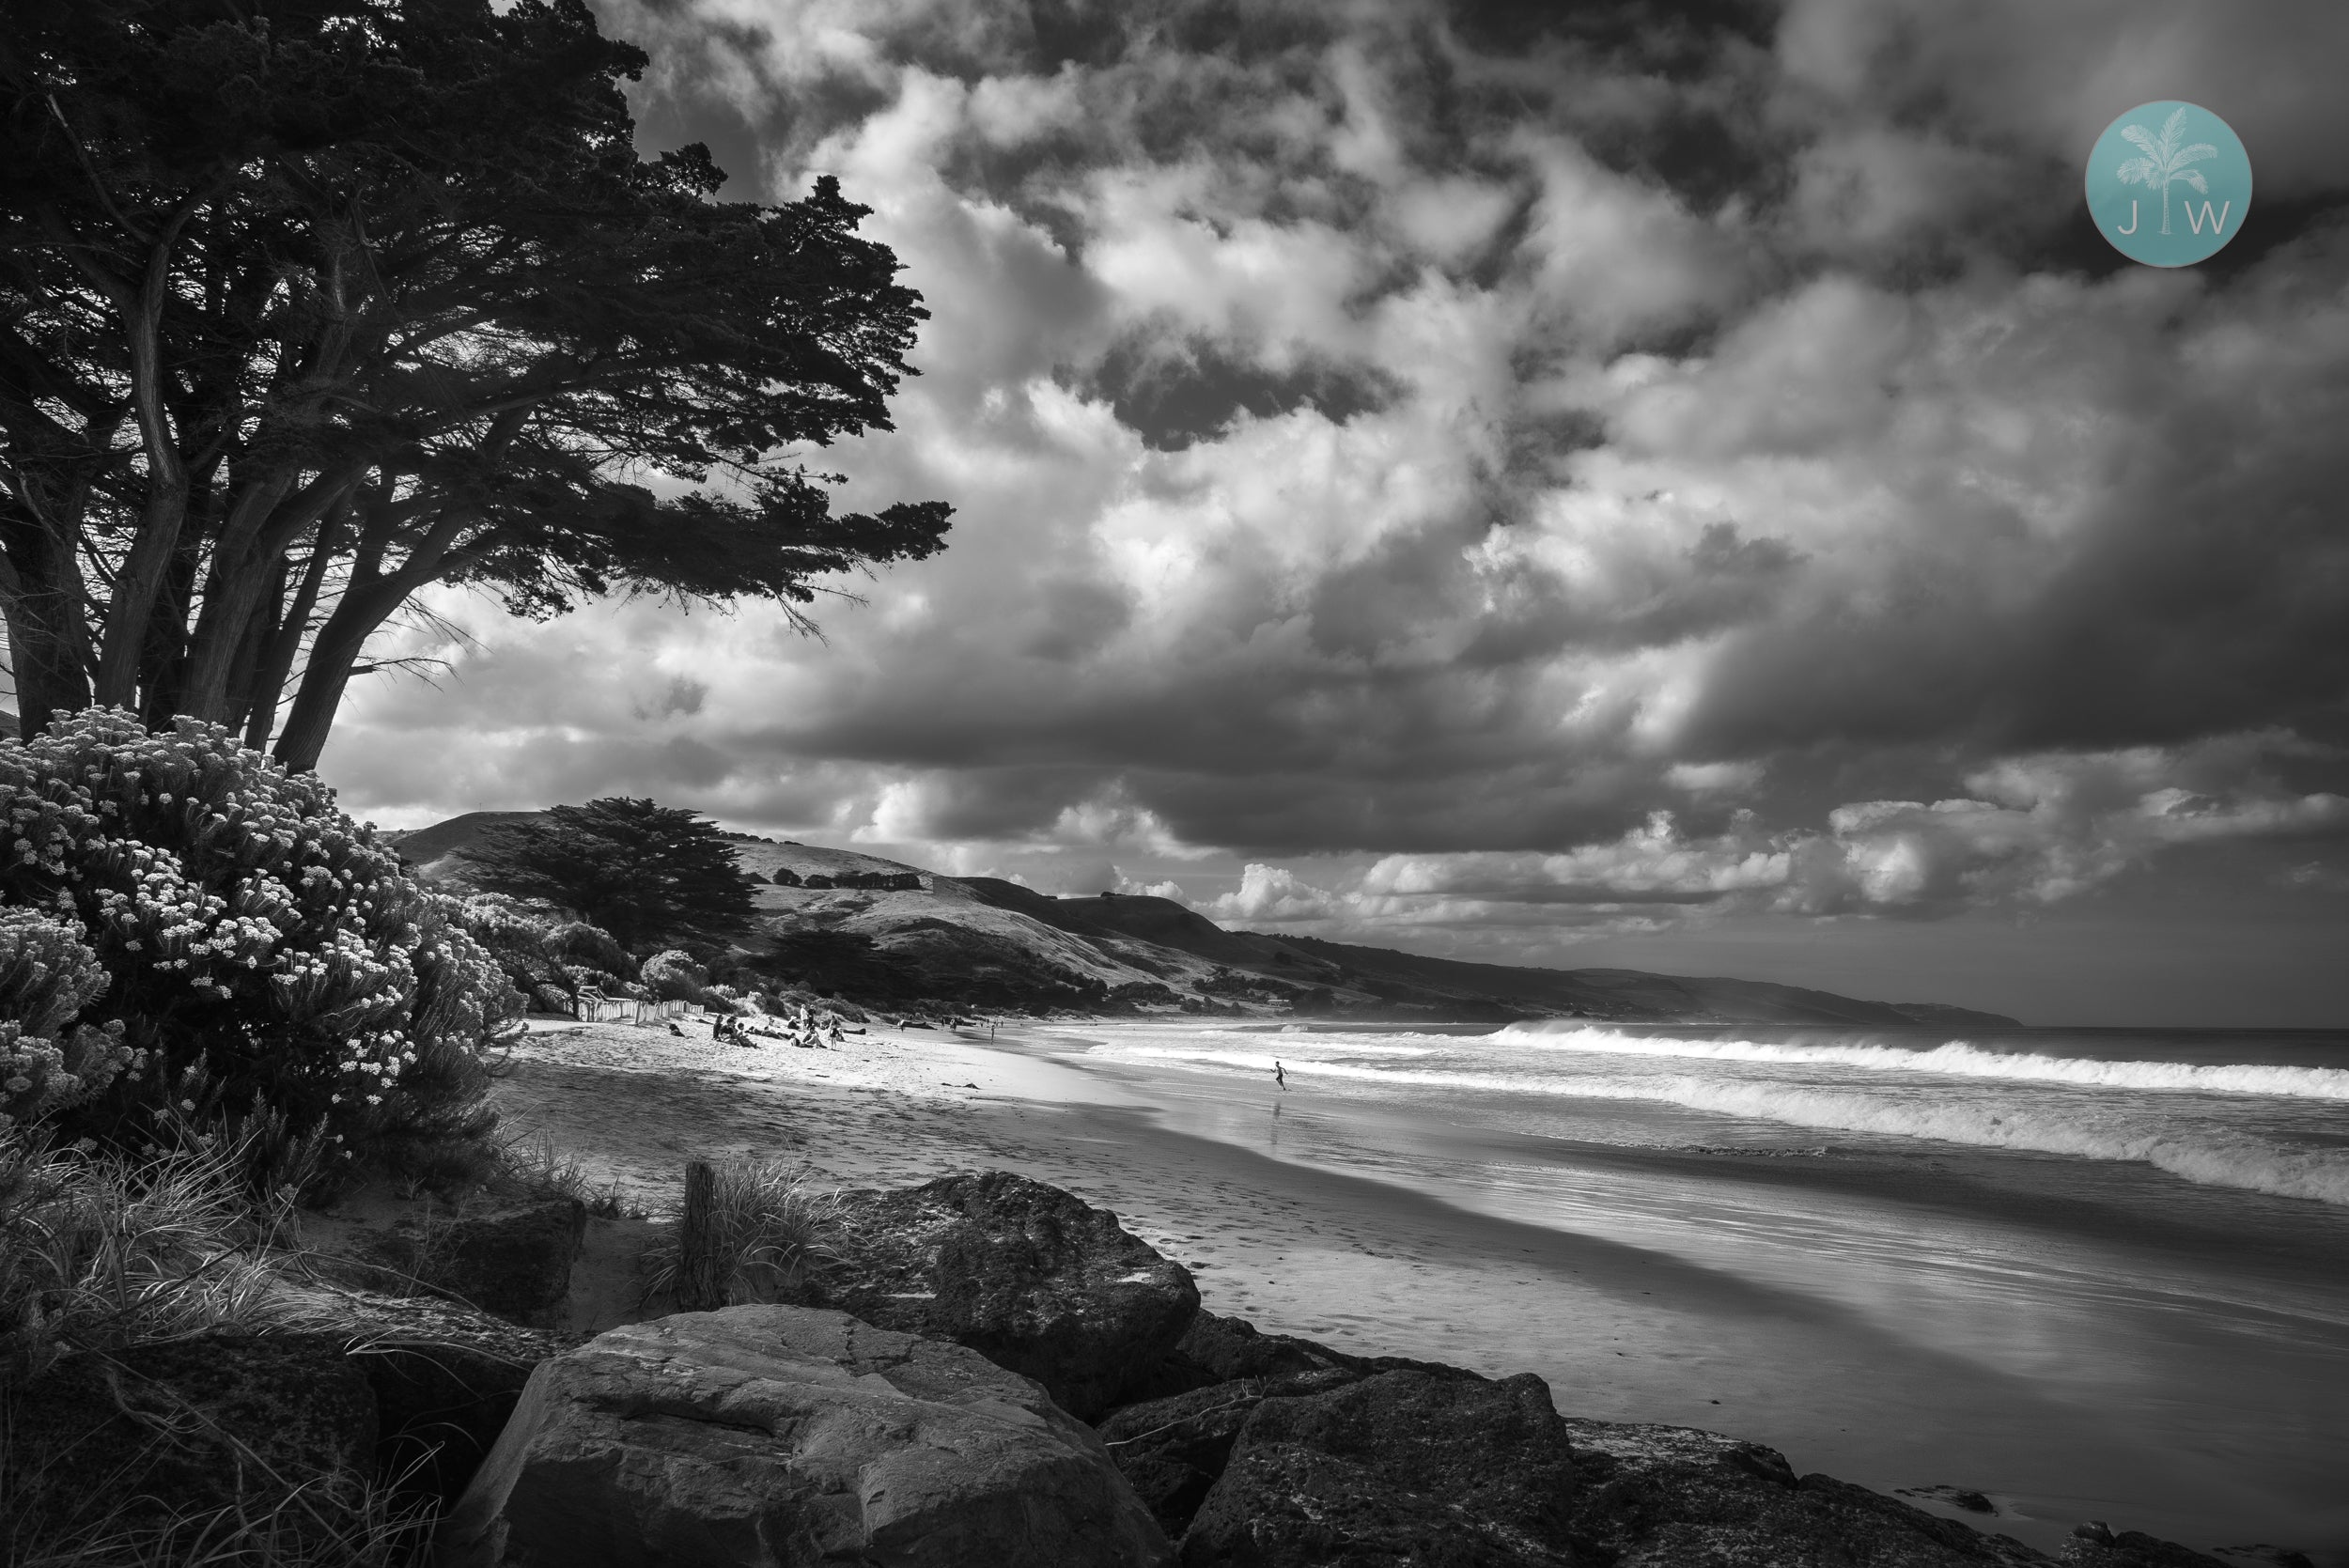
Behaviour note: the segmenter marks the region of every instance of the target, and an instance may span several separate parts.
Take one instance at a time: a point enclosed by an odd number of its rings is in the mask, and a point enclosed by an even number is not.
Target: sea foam
[[[1825,1044],[1650,1037],[1583,1026],[1551,1024],[1509,1025],[1486,1039],[1546,1049],[1645,1057],[1686,1058],[1771,1063],[1813,1063],[1970,1078],[2063,1083],[2130,1090],[2210,1092],[2349,1101],[2349,1070],[2256,1064],[2203,1064],[2104,1060],[1988,1050],[1959,1040],[1926,1049],[1873,1044]]]

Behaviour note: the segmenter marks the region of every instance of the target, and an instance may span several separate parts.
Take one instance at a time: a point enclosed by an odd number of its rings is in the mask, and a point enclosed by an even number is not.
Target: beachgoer
[[[1276,1081],[1283,1092],[1286,1093],[1285,1075],[1281,1063],[1276,1058],[1275,1070]]]

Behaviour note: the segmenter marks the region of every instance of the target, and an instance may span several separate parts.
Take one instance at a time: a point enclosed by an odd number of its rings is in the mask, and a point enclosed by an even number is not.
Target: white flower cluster
[[[79,1025],[59,1040],[30,1034],[15,1020],[0,1020],[0,1130],[77,1104],[100,1093],[120,1073],[137,1079],[147,1057],[124,1043],[122,1023],[116,1019],[100,1030]]]
[[[422,1055],[453,1048],[480,1053],[505,991],[502,970],[450,918],[450,901],[419,889],[401,874],[397,855],[334,807],[331,790],[241,747],[226,729],[180,721],[178,735],[155,736],[121,710],[89,710],[26,742],[0,742],[0,810],[7,811],[13,853],[0,852],[0,905],[39,906],[84,931],[114,980],[101,1006],[134,1020],[173,1018],[173,1038],[196,1039],[221,1029],[262,1048],[295,1053],[294,1065],[350,1113],[381,1103]],[[0,1083],[53,1081],[65,1063],[31,1057],[0,1069]],[[169,998],[193,993],[233,1006],[187,1014]]]

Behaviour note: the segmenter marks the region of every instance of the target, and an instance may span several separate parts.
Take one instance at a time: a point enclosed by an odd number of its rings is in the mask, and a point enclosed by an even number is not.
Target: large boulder
[[[377,1407],[367,1381],[334,1336],[307,1334],[252,1336],[215,1333],[66,1358],[26,1386],[5,1392],[0,1514],[31,1536],[72,1537],[102,1520],[108,1529],[152,1529],[168,1520],[231,1511],[256,1517],[273,1512],[297,1488],[315,1499],[350,1502],[374,1466]],[[311,1513],[298,1508],[284,1511],[285,1526],[299,1535]]]
[[[1242,1380],[1285,1377],[1342,1369],[1357,1379],[1388,1371],[1411,1370],[1440,1375],[1475,1375],[1455,1368],[1405,1358],[1357,1356],[1300,1337],[1263,1332],[1244,1319],[1221,1315],[1202,1309],[1164,1358],[1137,1374],[1123,1389],[1123,1404],[1137,1404]]]
[[[2009,1536],[1985,1534],[1859,1486],[1819,1474],[1798,1477],[1779,1452],[1760,1445],[1696,1429],[1569,1420],[1563,1423],[1576,1450],[1579,1485],[1570,1521],[1576,1536],[1618,1568],[1745,1568],[1762,1562],[1783,1568],[2017,1568],[2049,1560]]]
[[[521,1324],[550,1325],[568,1296],[572,1266],[585,1233],[585,1204],[577,1198],[554,1198],[473,1208],[459,1213],[436,1249],[438,1267],[433,1281],[486,1312]]]
[[[1575,1488],[1574,1456],[1545,1382],[1530,1374],[1495,1381],[1406,1371],[1387,1373],[1319,1394],[1264,1399],[1245,1420],[1222,1474],[1206,1496],[1182,1544],[1184,1568],[1285,1568],[1439,1564],[1449,1568],[1570,1568],[1576,1560],[1567,1520]]]
[[[486,1312],[526,1327],[552,1327],[560,1317],[570,1288],[571,1271],[586,1230],[585,1205],[575,1197],[484,1203],[440,1214],[431,1210],[401,1220],[395,1229],[362,1245],[357,1258],[345,1263],[359,1265],[358,1281],[380,1288],[404,1279],[447,1294]]]
[[[847,1193],[823,1242],[830,1258],[808,1286],[807,1302],[842,1310],[877,1326],[954,1341],[1043,1384],[1064,1409],[1088,1421],[1111,1408],[1173,1350],[1198,1311],[1198,1293],[1189,1272],[1124,1230],[1112,1212],[1091,1206],[1066,1191],[1009,1172],[958,1172],[912,1188]]]
[[[1125,1406],[1099,1422],[1097,1429],[1126,1479],[1170,1536],[1179,1539],[1228,1463],[1235,1443],[1251,1412],[1267,1398],[1318,1393],[1361,1380],[1352,1368],[1333,1367],[1251,1377],[1194,1389],[1188,1392]]]
[[[869,1568],[1162,1568],[1173,1550],[1089,1430],[1057,1407],[1038,1385],[962,1347],[869,1326],[841,1312],[787,1306],[745,1306],[626,1326],[542,1364],[474,1483],[440,1531],[440,1568],[539,1565],[628,1568],[657,1562],[791,1568],[860,1564]]]

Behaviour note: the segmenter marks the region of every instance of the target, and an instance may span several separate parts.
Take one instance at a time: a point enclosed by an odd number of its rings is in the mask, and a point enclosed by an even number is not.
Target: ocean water
[[[1544,1373],[1576,1413],[1711,1424],[1785,1448],[1797,1465],[1882,1486],[1948,1483],[1990,1492],[2001,1515],[1969,1521],[2046,1544],[2085,1516],[2166,1534],[2204,1550],[2265,1541],[2349,1564],[2349,1033],[2090,1030],[1989,1032],[1625,1026],[1550,1022],[1408,1030],[1315,1025],[1116,1025],[1071,1045],[1085,1065],[1147,1089],[1166,1127],[1373,1182],[1557,1237],[1577,1262],[1528,1284],[1515,1278],[1447,1296],[1453,1359]]]

